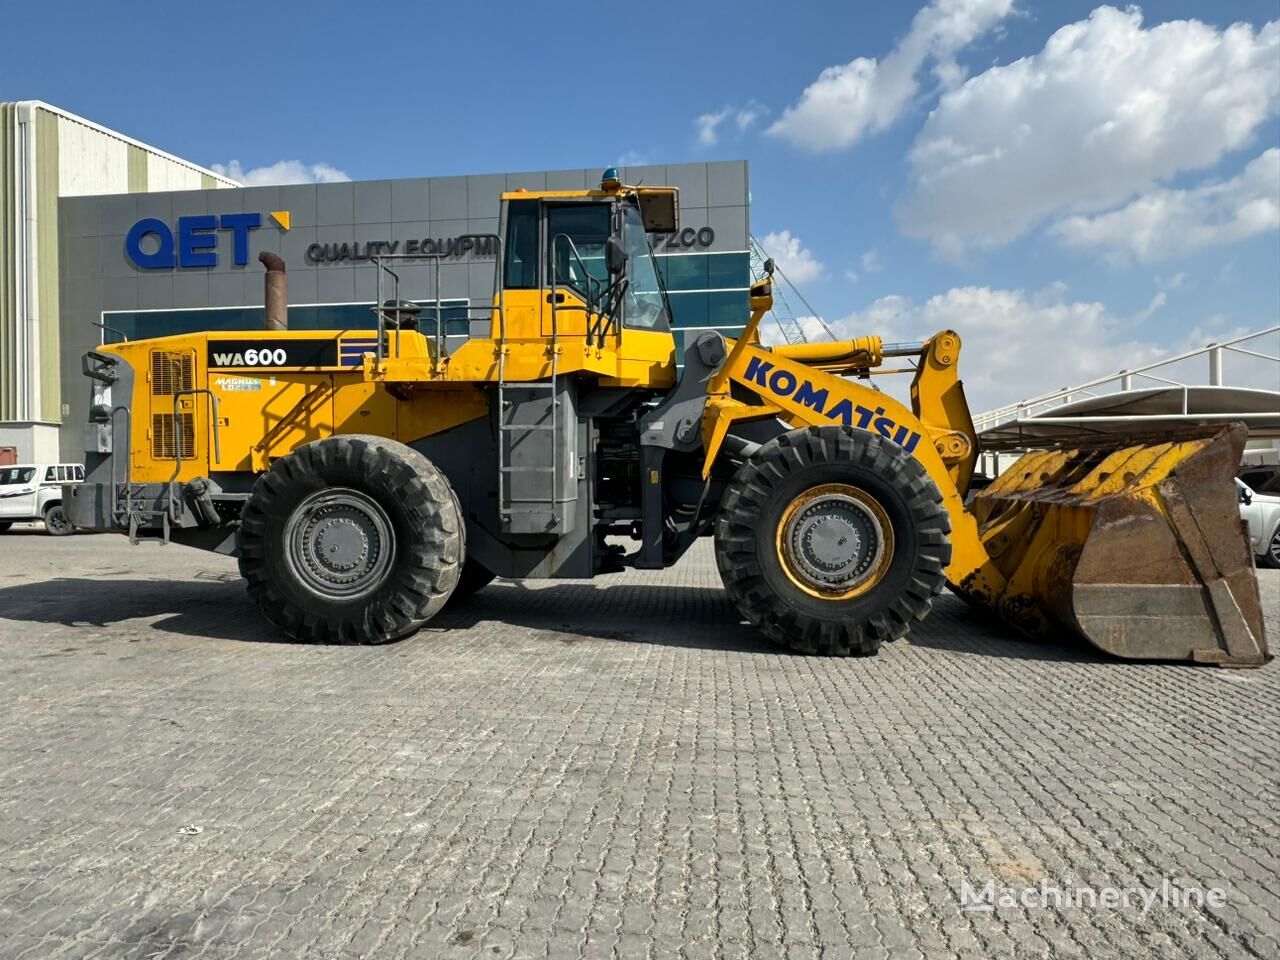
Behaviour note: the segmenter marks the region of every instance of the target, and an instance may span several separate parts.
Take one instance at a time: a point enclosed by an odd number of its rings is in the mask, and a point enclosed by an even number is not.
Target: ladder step
[[[534,424],[528,425],[503,422],[501,428],[507,431],[527,430],[534,431],[552,431],[556,429],[555,425],[544,425]]]
[[[499,469],[506,473],[551,473],[555,472],[555,467],[536,467],[514,466],[504,466]]]

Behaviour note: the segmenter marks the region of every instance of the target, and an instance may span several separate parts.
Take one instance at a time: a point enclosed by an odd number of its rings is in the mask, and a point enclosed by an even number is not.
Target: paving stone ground
[[[780,653],[736,621],[705,548],[671,571],[531,586],[498,582],[412,639],[380,648],[324,648],[278,644],[250,604],[231,561],[177,547],[130,547],[118,537],[49,538],[32,526],[0,539],[0,957],[50,957],[585,957],[1280,957],[1280,666],[1242,670],[1116,663],[1075,645],[1028,645],[945,594],[928,621],[875,659],[827,660]],[[1159,887],[1224,888],[1225,906],[1103,908],[1067,903],[962,911],[961,887]],[[1280,575],[1261,577],[1272,637],[1280,639]]]

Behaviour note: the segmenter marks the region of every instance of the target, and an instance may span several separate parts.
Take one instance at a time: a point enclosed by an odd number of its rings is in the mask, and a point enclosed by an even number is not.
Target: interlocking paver
[[[319,648],[279,644],[251,606],[229,560],[176,548],[133,548],[111,536],[52,540],[28,529],[0,539],[0,957],[50,957],[706,957],[1275,956],[1280,929],[1280,667],[1240,671],[1116,663],[1075,645],[1028,645],[944,594],[929,621],[870,661],[803,658],[776,650],[735,619],[705,545],[670,572],[618,574],[589,583],[495,584],[409,640],[380,648]],[[1229,891],[1223,909],[1106,910],[1058,906],[961,911],[960,884],[1158,886],[1165,880]],[[1273,644],[1280,644],[1280,573],[1260,573]]]

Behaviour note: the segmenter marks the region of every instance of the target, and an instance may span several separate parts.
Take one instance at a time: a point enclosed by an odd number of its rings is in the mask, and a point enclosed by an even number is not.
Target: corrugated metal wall
[[[33,399],[33,418],[58,423],[61,418],[58,253],[58,202],[60,179],[59,152],[59,117],[41,110],[36,112],[36,187],[37,247],[36,254],[39,321],[40,395]]]
[[[0,103],[0,420],[43,420],[57,423],[61,418],[59,240],[58,202],[60,197],[234,186],[179,158],[165,155],[72,115],[40,103]],[[18,156],[18,110],[32,110],[35,168],[25,172],[33,179],[34,209],[27,212],[35,240],[34,261],[37,274],[26,289],[33,295],[28,307],[38,319],[39,395],[20,397],[22,364],[31,362],[31,357],[18,357],[19,325],[29,321],[18,315],[20,287],[26,272],[25,258],[31,253],[19,249],[21,234],[18,219],[21,208],[17,194],[28,157]]]
[[[17,343],[17,324],[16,285],[19,273],[16,261],[16,213],[15,176],[19,159],[15,154],[16,127],[15,109],[12,104],[4,103],[0,105],[0,420],[11,419],[15,416],[17,399],[16,372],[14,359]]]

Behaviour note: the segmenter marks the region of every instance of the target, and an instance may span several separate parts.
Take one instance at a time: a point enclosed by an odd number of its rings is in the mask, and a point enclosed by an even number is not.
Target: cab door
[[[546,252],[541,330],[543,337],[550,337],[554,329],[558,337],[585,337],[592,316],[600,310],[609,284],[606,256],[607,243],[613,228],[613,205],[606,201],[545,201],[543,205],[543,248]]]
[[[503,314],[501,322],[506,341],[541,339],[541,324],[542,306],[540,262],[541,254],[541,205],[538,199],[513,199],[506,201],[503,279]],[[495,328],[493,336],[499,335]]]

